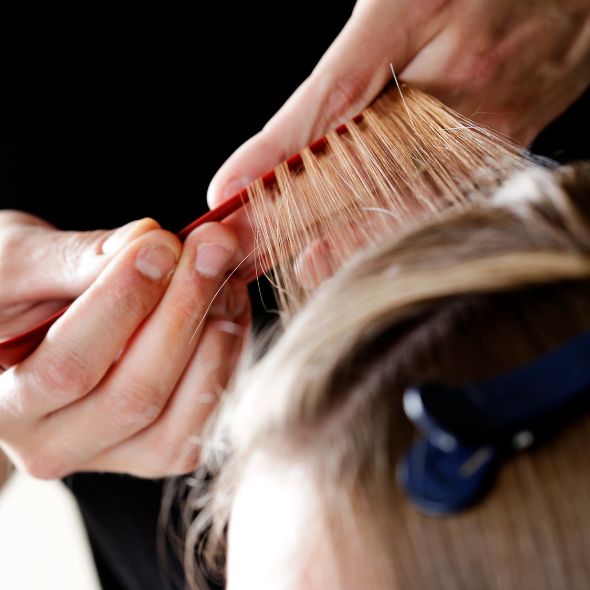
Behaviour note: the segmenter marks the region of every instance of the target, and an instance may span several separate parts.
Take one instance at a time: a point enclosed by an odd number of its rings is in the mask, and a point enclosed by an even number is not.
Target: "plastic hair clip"
[[[571,416],[574,403],[581,401],[584,394],[590,391],[590,332],[587,332],[526,365],[473,386],[451,387],[441,384],[432,384],[407,388],[403,400],[405,413],[422,434],[422,438],[414,445],[398,469],[399,482],[419,510],[430,515],[440,516],[453,513],[472,505],[488,490],[503,459],[512,452],[526,449],[539,439],[554,431]]]

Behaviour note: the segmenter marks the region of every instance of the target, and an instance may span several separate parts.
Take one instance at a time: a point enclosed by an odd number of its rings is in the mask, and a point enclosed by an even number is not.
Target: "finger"
[[[32,214],[16,210],[5,209],[0,211],[0,229],[16,225],[27,226],[34,226],[54,229],[52,225],[44,220]]]
[[[237,320],[209,320],[197,349],[176,389],[172,399],[158,420],[149,428],[121,444],[107,450],[84,465],[84,470],[122,472],[144,477],[161,477],[191,472],[198,462],[202,445],[202,434],[204,426],[215,409],[234,370],[245,340],[249,332],[250,314],[248,310]],[[247,297],[247,293],[243,287],[243,296]]]
[[[195,230],[188,238],[172,281],[158,306],[134,336],[116,364],[92,394],[47,418],[40,426],[43,440],[52,441],[51,448],[47,450],[60,473],[67,473],[100,452],[128,438],[152,424],[162,412],[192,355],[197,345],[207,312],[214,297],[224,280],[236,247],[236,237],[220,223],[209,223]],[[71,439],[78,441],[74,449],[70,443]]]
[[[295,275],[300,285],[306,289],[310,290],[318,286],[320,283],[329,278],[334,274],[337,264],[336,257],[330,245],[326,240],[318,239],[311,243],[298,257],[294,263],[294,269]]]
[[[264,270],[268,270],[268,266],[263,259],[265,250],[261,238],[264,233],[257,225],[257,221],[249,205],[248,204],[226,218],[223,223],[234,232],[238,240],[238,251],[235,259],[240,268],[237,268],[235,276],[248,281],[256,276],[260,276]],[[269,218],[273,219],[274,204],[269,200],[268,207],[264,214]]]
[[[399,72],[423,42],[424,37],[432,35],[433,21],[425,21],[424,11],[414,10],[410,2],[380,2],[366,0],[358,3],[350,20],[309,77],[270,121],[263,130],[238,149],[219,170],[208,188],[208,203],[212,208],[243,188],[249,183],[339,124],[349,119],[368,105],[391,78],[390,63]]]
[[[359,218],[353,223],[347,221],[331,229],[330,234],[319,237],[311,242],[307,246],[294,260],[293,269],[296,277],[301,286],[307,289],[312,289],[329,278],[350,260],[357,257],[366,248],[373,244],[378,244],[390,237],[395,230],[402,225],[401,221],[393,212],[386,210],[368,208],[359,214]]]
[[[134,331],[156,305],[166,287],[180,253],[180,244],[174,236],[162,230],[155,230],[139,238],[118,255],[93,284],[52,327],[38,349],[25,360],[2,375],[4,389],[0,384],[0,405],[15,405],[23,418],[36,419],[65,406],[84,396],[99,383]]]
[[[61,299],[73,299],[85,290],[105,267],[117,252],[139,236],[159,227],[153,219],[142,219],[112,231],[102,230],[87,232],[58,231],[48,225],[31,223],[7,225],[0,233],[0,281],[11,288],[2,291],[2,303]]]
[[[70,300],[51,300],[49,301],[29,302],[2,306],[0,310],[0,339],[9,338],[18,334],[52,316],[57,312],[69,304]]]

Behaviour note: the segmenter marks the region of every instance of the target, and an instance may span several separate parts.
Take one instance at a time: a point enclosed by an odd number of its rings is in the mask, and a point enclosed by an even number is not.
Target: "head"
[[[490,494],[472,509],[439,520],[420,515],[396,483],[396,469],[416,435],[402,408],[402,395],[408,386],[433,381],[451,385],[472,384],[526,363],[590,328],[590,166],[549,171],[533,171],[508,183],[490,202],[445,212],[405,234],[367,251],[321,286],[259,361],[239,375],[218,416],[203,461],[212,478],[200,500],[206,504],[191,532],[203,542],[205,560],[226,570],[229,590],[253,588],[280,590],[430,588],[582,588],[590,576],[590,417],[582,415],[533,452],[518,454],[506,461]]]

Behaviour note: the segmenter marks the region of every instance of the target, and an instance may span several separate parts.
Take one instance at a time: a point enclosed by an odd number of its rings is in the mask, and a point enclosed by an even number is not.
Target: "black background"
[[[145,216],[155,217],[167,229],[178,230],[206,209],[205,196],[209,179],[232,151],[261,127],[306,76],[345,23],[354,4],[351,0],[329,3],[329,11],[308,0],[296,4],[273,2],[229,3],[197,3],[177,8],[92,5],[70,8],[48,7],[0,12],[0,34],[4,48],[0,69],[0,208],[18,208],[34,212],[63,228],[87,229],[114,226]],[[537,151],[564,159],[588,156],[588,96],[536,144]]]
[[[317,10],[317,3],[305,0],[294,5],[279,2],[207,3],[205,12],[197,2],[186,8],[149,7],[105,9],[102,5],[79,6],[74,9],[45,8],[40,11],[3,15],[1,27],[13,38],[2,60],[0,87],[0,207],[32,210],[60,227],[81,229],[113,226],[145,216],[153,216],[167,229],[179,229],[206,209],[205,194],[211,176],[236,147],[260,129],[310,71],[348,18],[353,2],[334,2],[329,15]]]

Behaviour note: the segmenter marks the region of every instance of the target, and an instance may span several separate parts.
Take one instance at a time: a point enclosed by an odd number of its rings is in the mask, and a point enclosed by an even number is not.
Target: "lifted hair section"
[[[434,98],[411,88],[390,86],[363,114],[362,118],[347,122],[347,133],[332,132],[327,135],[324,149],[319,152],[306,148],[301,153],[301,167],[293,171],[285,162],[275,169],[276,185],[267,189],[261,179],[249,187],[249,210],[256,235],[260,266],[269,272],[277,290],[280,308],[288,316],[307,300],[310,287],[331,275],[362,246],[381,243],[383,239],[443,209],[488,198],[506,178],[515,172],[537,166],[520,148],[499,135],[481,127],[447,108]]]

